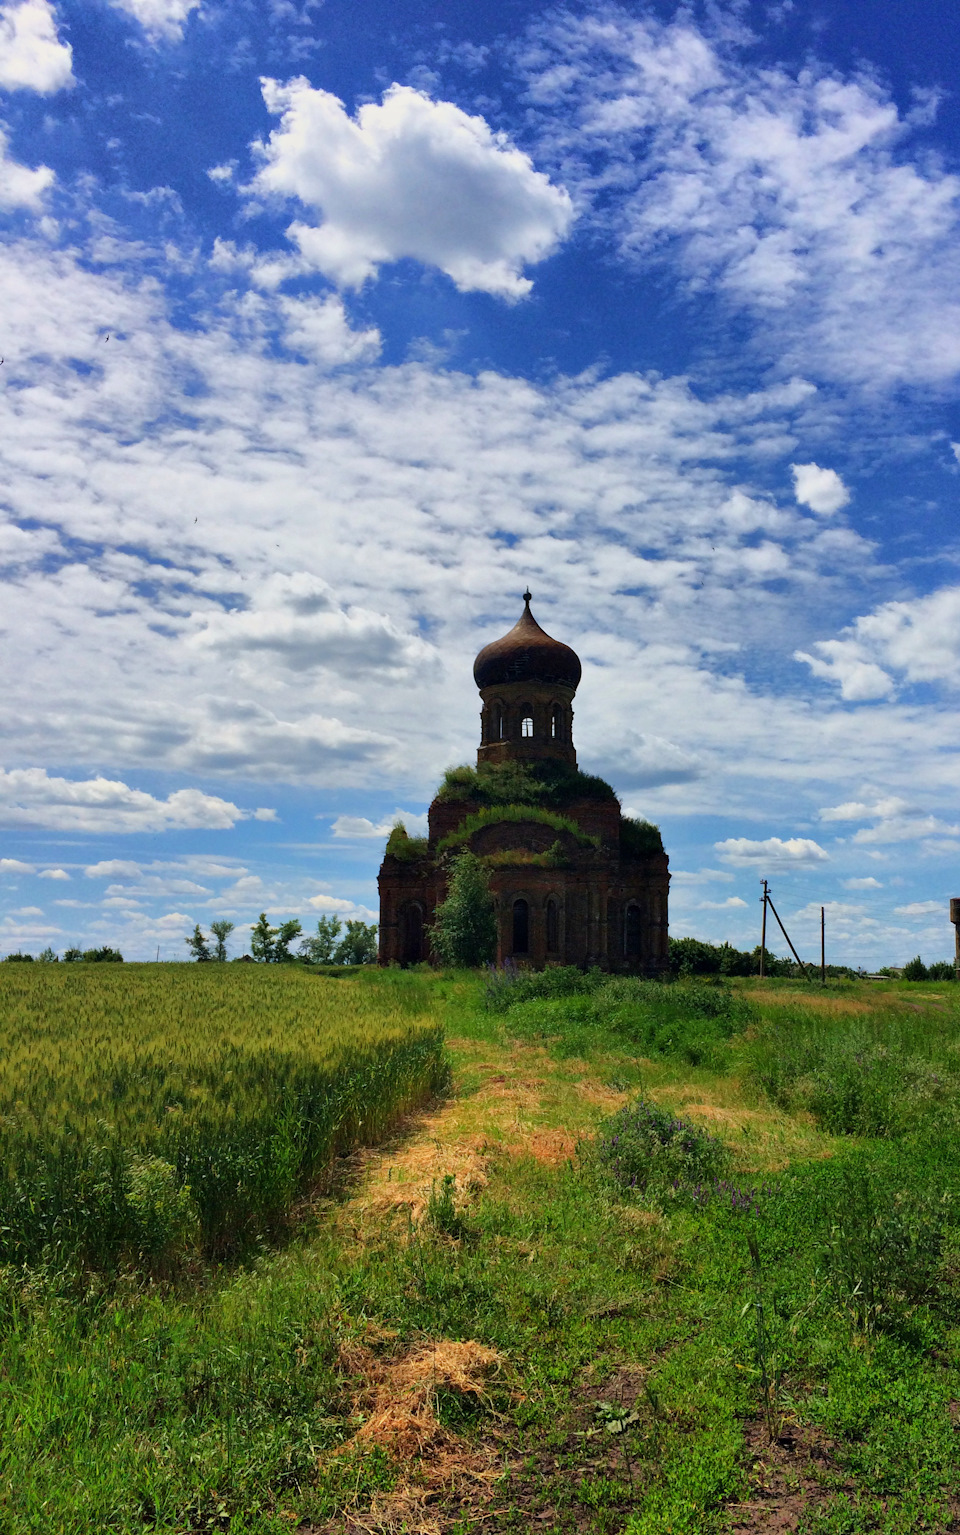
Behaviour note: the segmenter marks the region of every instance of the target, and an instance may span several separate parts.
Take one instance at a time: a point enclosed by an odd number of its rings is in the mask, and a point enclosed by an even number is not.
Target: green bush
[[[436,797],[443,802],[460,801],[489,806],[512,804],[538,805],[544,808],[578,799],[599,802],[615,801],[617,797],[612,787],[599,777],[581,772],[559,761],[538,763],[535,770],[520,761],[509,760],[496,764],[483,763],[476,768],[466,764],[447,769]]]
[[[82,961],[89,963],[101,962],[123,963],[123,956],[119,951],[107,946],[96,949],[89,949],[82,952]]]
[[[659,827],[645,820],[629,817],[622,817],[620,825],[620,848],[622,856],[631,859],[640,859],[663,853],[664,849]]]
[[[904,966],[902,972],[902,978],[908,981],[923,981],[929,979],[929,971],[918,954]]]
[[[472,835],[488,826],[509,823],[519,824],[533,822],[574,836],[582,846],[597,848],[599,839],[591,835],[583,833],[577,823],[567,816],[534,806],[518,804],[482,807],[466,817],[461,826],[443,838],[438,845],[441,851],[464,845]]]
[[[640,1191],[678,1187],[692,1188],[720,1177],[727,1167],[730,1156],[719,1138],[652,1102],[641,1098],[624,1107],[600,1125],[597,1137],[583,1152],[584,1160],[599,1166],[620,1188]]]
[[[429,856],[429,843],[426,837],[410,837],[403,822],[398,820],[394,825],[388,838],[385,851],[386,855],[394,858],[401,862],[411,863],[421,861]]]

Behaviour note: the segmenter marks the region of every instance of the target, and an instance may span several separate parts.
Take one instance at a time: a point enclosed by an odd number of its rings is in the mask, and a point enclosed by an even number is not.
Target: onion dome
[[[581,663],[575,652],[567,645],[550,637],[535,620],[530,610],[531,592],[524,592],[524,611],[516,625],[503,637],[483,647],[477,656],[474,665],[474,677],[479,690],[510,683],[560,684],[575,691],[581,679]]]

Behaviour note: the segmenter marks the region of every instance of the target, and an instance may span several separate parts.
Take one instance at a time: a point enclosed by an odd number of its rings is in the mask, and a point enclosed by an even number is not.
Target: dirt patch
[[[745,1446],[752,1463],[752,1490],[748,1499],[729,1508],[729,1530],[745,1532],[788,1532],[796,1529],[801,1517],[838,1494],[849,1496],[855,1489],[854,1483],[837,1470],[833,1442],[814,1425],[789,1425],[772,1444],[765,1421],[752,1421],[744,1425]]]

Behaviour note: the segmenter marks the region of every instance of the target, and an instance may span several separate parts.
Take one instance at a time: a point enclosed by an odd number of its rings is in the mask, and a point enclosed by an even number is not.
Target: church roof
[[[575,652],[568,646],[548,635],[535,620],[530,610],[531,592],[524,593],[524,611],[515,626],[503,637],[483,647],[477,656],[474,665],[474,676],[478,689],[509,683],[525,682],[551,684],[560,683],[575,690],[581,678],[581,663]]]

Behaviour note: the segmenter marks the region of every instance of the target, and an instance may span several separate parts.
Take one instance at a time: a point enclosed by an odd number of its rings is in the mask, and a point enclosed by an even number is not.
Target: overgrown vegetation
[[[581,831],[577,823],[568,816],[531,805],[517,804],[503,804],[494,806],[483,807],[467,816],[458,828],[443,838],[438,845],[440,851],[461,847],[477,832],[487,827],[504,823],[535,823],[573,836],[582,847],[598,848],[598,838]]]
[[[507,760],[498,764],[483,763],[476,767],[466,764],[447,769],[437,795],[440,800],[474,803],[479,806],[522,805],[538,806],[546,809],[570,800],[614,801],[617,797],[612,787],[598,776],[586,774],[561,762],[539,761],[534,769],[521,761]]]
[[[429,843],[427,837],[410,837],[403,821],[396,821],[390,833],[386,845],[385,854],[406,863],[418,862],[429,856]]]
[[[620,826],[620,844],[621,856],[628,859],[642,859],[664,852],[660,828],[646,820],[622,816]]]
[[[485,869],[480,859],[468,852],[463,852],[451,861],[446,898],[437,908],[431,932],[432,945],[442,963],[454,967],[476,967],[489,963],[496,954],[497,933],[493,902]]]
[[[779,1525],[809,1535],[946,1535],[960,1516],[955,1417],[960,1393],[960,1140],[953,1111],[960,1089],[951,1073],[933,1111],[917,1114],[912,1081],[889,1075],[884,1126],[855,1118],[836,1136],[812,1121],[803,1081],[872,1051],[941,1071],[960,1045],[960,1007],[933,987],[847,984],[815,990],[792,982],[681,983],[638,993],[663,1034],[694,1007],[730,1008],[734,1026],[721,1047],[733,1073],[640,1049],[600,1021],[581,1029],[579,1054],[552,1061],[513,1032],[528,1010],[598,1004],[611,978],[561,971],[498,981],[510,994],[487,1007],[479,975],[363,975],[350,989],[384,998],[443,999],[460,1091],[420,1134],[433,1159],[420,1184],[398,1183],[405,1143],[387,1148],[374,1201],[327,1205],[298,1241],[203,1283],[156,1286],[131,1272],[109,1282],[55,1256],[0,1271],[0,1409],[10,1429],[0,1440],[0,1504],[10,1534],[222,1530],[232,1535],[276,1535],[282,1530],[438,1529],[446,1535],[519,1535],[540,1527],[566,1535],[707,1535]],[[241,971],[263,986],[324,985],[300,970],[205,966],[187,973],[199,979]],[[162,1206],[170,1188],[146,1165],[135,1176],[143,1207]],[[471,1359],[488,1364],[482,1379],[450,1364]],[[464,1147],[483,1166],[463,1171]]]

